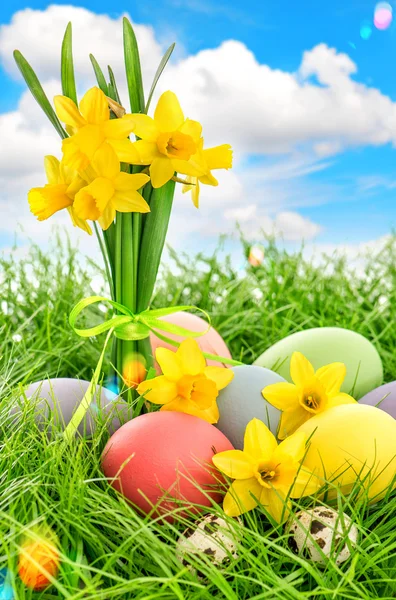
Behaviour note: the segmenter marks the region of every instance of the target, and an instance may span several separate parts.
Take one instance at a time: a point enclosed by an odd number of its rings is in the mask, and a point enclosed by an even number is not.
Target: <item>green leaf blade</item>
[[[123,22],[124,50],[124,56],[127,82],[131,109],[131,113],[143,113],[145,109],[143,86],[140,61],[139,52],[136,37],[131,24],[125,16]]]
[[[35,72],[19,50],[15,50],[13,54],[14,58],[19,69],[31,93],[62,139],[66,138],[68,136],[57,116],[47,97]]]
[[[102,70],[101,69],[98,62],[92,54],[90,54],[89,57],[91,61],[97,81],[99,88],[104,92],[106,96],[109,96],[109,92],[107,83]]]
[[[174,42],[167,50],[164,55],[158,67],[155,75],[153,81],[149,94],[146,106],[144,111],[147,115],[151,101],[157,84],[169,60],[174,49],[176,44]]]
[[[62,44],[61,53],[61,78],[63,95],[71,99],[77,106],[77,96],[74,71],[72,48],[72,24],[69,22],[66,28]]]

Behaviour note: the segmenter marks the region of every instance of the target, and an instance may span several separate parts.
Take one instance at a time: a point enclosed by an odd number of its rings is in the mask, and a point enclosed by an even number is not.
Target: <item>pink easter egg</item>
[[[223,339],[212,326],[209,331],[200,337],[195,338],[202,351],[211,354],[217,355],[226,358],[232,358],[230,353]],[[195,315],[183,311],[166,316],[160,319],[195,332],[202,332],[206,330],[208,326],[207,322],[203,319]],[[173,351],[177,351],[177,348],[161,340],[151,332],[150,340],[154,358],[156,349],[159,347],[167,348]],[[164,332],[160,332],[165,336],[179,342],[183,341],[184,337]],[[220,366],[230,366],[217,361],[207,360],[207,365]],[[155,367],[158,374],[161,374],[161,369],[155,360]]]
[[[110,438],[103,452],[102,461],[103,472],[113,487],[120,492],[143,513],[147,514],[156,507],[151,516],[157,517],[180,506],[190,508],[193,503],[210,507],[211,501],[220,502],[223,492],[222,479],[211,463],[214,453],[233,449],[231,442],[214,426],[197,417],[178,412],[155,412],[142,415],[126,423]],[[172,522],[175,518],[166,514],[165,520]]]

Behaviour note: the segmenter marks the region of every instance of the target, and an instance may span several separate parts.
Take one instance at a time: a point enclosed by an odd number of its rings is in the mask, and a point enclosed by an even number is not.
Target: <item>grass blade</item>
[[[68,137],[51,104],[47,97],[35,72],[19,50],[15,50],[13,55],[17,65],[26,83],[33,96],[40,106],[62,139]]]
[[[132,113],[143,113],[145,109],[143,86],[139,54],[137,42],[132,26],[128,19],[124,17],[123,22],[124,48],[124,57],[130,104]]]
[[[63,95],[71,99],[77,106],[77,97],[75,80],[72,49],[72,25],[70,21],[66,28],[62,44],[61,53],[61,78]]]
[[[164,55],[159,65],[155,75],[153,81],[149,94],[146,106],[144,111],[147,115],[149,108],[150,104],[157,84],[160,78],[162,73],[166,66],[175,47],[175,43],[173,43],[167,50]]]
[[[106,80],[102,71],[98,63],[95,58],[91,53],[89,57],[91,61],[95,74],[99,88],[104,92],[107,97],[109,94],[108,86]]]
[[[169,182],[161,188],[153,189],[151,195],[150,204],[151,212],[147,214],[145,218],[141,243],[138,272],[138,287],[139,293],[137,307],[137,311],[140,312],[148,307],[153,293],[169,223],[173,200],[175,184],[174,180]]]
[[[122,104],[120,100],[120,96],[119,95],[118,90],[115,79],[114,74],[110,66],[108,66],[109,80],[110,78],[109,90],[110,92],[110,86],[111,86],[113,94],[113,96],[111,96],[114,100],[120,104]]]

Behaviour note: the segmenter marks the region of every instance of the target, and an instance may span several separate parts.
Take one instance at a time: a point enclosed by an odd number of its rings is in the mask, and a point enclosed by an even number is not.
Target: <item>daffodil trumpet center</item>
[[[187,400],[191,400],[193,402],[200,408],[209,408],[218,396],[218,391],[215,382],[209,379],[204,374],[200,374],[195,376],[189,375],[185,375],[178,381],[178,394]]]
[[[188,161],[196,152],[197,148],[195,143],[191,136],[190,136],[177,131],[175,132],[167,132],[159,134],[157,141],[157,145],[159,152],[170,158],[175,158]]]
[[[275,465],[271,463],[260,463],[257,467],[255,475],[259,483],[264,487],[271,489],[276,481],[279,474],[279,464]]]
[[[300,405],[307,411],[315,414],[323,411],[327,403],[327,396],[322,388],[318,386],[309,386],[301,391],[299,401]]]

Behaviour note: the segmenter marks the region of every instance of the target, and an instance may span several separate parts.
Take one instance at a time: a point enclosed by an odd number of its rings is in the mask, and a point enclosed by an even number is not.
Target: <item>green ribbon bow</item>
[[[121,304],[102,296],[91,296],[80,301],[72,310],[69,316],[69,322],[76,334],[82,337],[92,337],[107,332],[106,340],[89,386],[75,413],[65,429],[63,436],[65,444],[70,442],[87,412],[96,393],[96,387],[99,381],[104,357],[107,345],[113,333],[118,338],[124,340],[139,340],[147,338],[151,331],[160,339],[178,348],[180,343],[161,334],[160,331],[191,338],[203,336],[211,328],[210,317],[205,311],[194,306],[187,305],[158,309],[148,309],[136,314]],[[100,302],[106,302],[115,308],[118,313],[102,323],[87,329],[81,329],[76,327],[77,318],[85,308]],[[188,310],[196,310],[204,314],[208,320],[208,328],[202,332],[195,332],[159,319],[167,315]],[[203,352],[204,358],[235,366],[243,364],[238,361]]]

